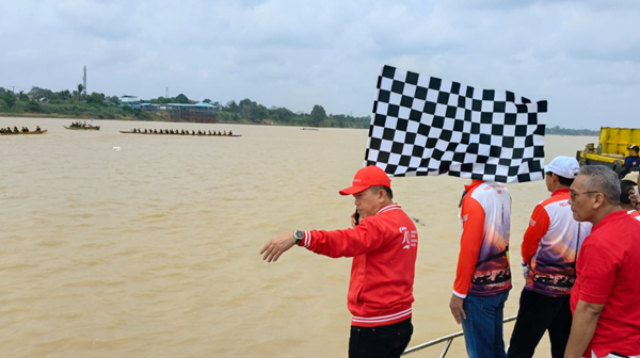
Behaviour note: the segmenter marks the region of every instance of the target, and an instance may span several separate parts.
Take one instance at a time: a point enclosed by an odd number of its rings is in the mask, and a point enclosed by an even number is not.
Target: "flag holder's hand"
[[[633,189],[628,192],[629,196],[630,202],[633,207],[637,209],[638,205],[639,204],[640,204],[639,200],[639,195],[636,188]]]
[[[292,232],[289,232],[276,237],[269,241],[262,249],[260,253],[267,262],[275,262],[282,254],[288,250],[295,244],[296,240],[294,237]]]
[[[461,324],[463,319],[467,320],[466,319],[466,315],[463,309],[463,305],[464,299],[463,299],[459,297],[454,294],[453,293],[450,302],[450,309],[453,316],[457,323],[457,324]]]

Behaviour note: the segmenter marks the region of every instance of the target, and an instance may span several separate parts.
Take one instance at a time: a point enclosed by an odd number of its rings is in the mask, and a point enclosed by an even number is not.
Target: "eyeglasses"
[[[599,193],[601,192],[593,191],[585,191],[587,192],[578,193],[574,192],[570,192],[570,198],[571,200],[575,200],[578,196],[585,194],[588,194]]]

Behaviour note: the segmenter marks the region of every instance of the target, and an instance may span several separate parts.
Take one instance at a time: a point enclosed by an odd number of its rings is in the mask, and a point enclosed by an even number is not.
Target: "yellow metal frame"
[[[616,157],[611,156],[601,155],[593,153],[589,153],[581,152],[581,157],[586,159],[599,161],[613,164],[616,160],[620,161],[624,161],[624,158],[620,156],[620,157],[616,156]]]
[[[599,148],[602,154],[614,154],[625,156],[629,155],[628,147],[632,145],[640,145],[640,129],[626,128],[622,128],[602,127],[599,140]],[[607,159],[606,162],[612,162],[616,159]],[[593,154],[587,154],[586,157],[591,157]],[[596,159],[600,161],[604,159]],[[595,159],[594,157],[589,159]]]

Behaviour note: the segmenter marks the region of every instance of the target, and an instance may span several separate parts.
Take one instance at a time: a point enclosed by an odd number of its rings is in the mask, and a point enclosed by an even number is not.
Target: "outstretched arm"
[[[260,253],[267,262],[274,262],[285,252],[291,248],[295,244],[296,240],[294,237],[292,232],[289,232],[278,236],[270,240],[262,249]]]

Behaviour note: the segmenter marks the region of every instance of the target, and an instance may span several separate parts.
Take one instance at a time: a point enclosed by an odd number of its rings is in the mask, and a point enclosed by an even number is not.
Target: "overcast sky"
[[[510,90],[531,100],[549,100],[548,126],[597,129],[601,126],[638,126],[640,118],[636,109],[640,93],[640,1],[483,0],[413,1],[329,0],[316,1],[274,0],[179,1],[96,0],[1,0],[0,87],[27,91],[34,85],[54,90],[75,89],[82,80],[83,65],[88,67],[88,90],[113,95],[129,94],[147,99],[165,95],[166,87],[171,97],[183,93],[193,100],[209,99],[222,102],[247,98],[268,106],[283,106],[295,111],[310,112],[314,104],[322,104],[328,113],[366,115],[371,113],[377,77],[384,64],[487,89]]]

